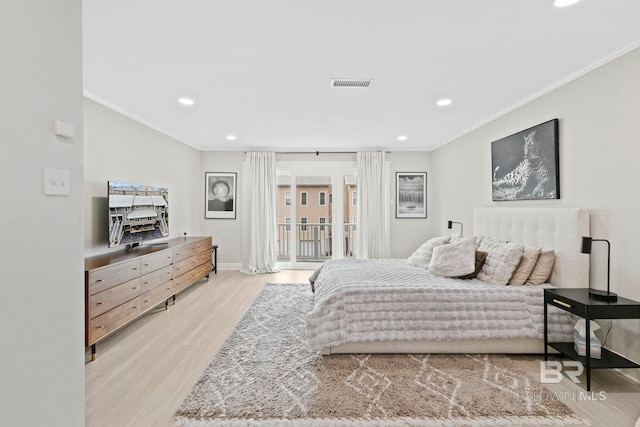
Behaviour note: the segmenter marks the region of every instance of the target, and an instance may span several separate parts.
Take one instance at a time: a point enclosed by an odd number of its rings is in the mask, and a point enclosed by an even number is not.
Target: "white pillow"
[[[477,279],[489,284],[500,285],[506,285],[512,276],[522,257],[524,250],[524,246],[518,243],[498,241],[490,238],[484,238],[480,245],[479,250],[487,252],[488,254],[482,269],[477,275]]]
[[[476,242],[475,238],[466,238],[450,244],[436,246],[433,250],[433,254],[429,268],[429,272],[437,276],[452,277],[467,275],[475,271],[475,264]]]
[[[472,236],[466,237],[456,234],[455,234],[451,236],[451,241],[450,239],[449,243],[454,243],[468,238],[472,238],[475,239],[476,245],[476,249],[478,249],[483,238],[483,236]]]
[[[429,240],[419,247],[407,260],[407,264],[417,267],[428,269],[433,253],[433,249],[437,246],[449,243],[450,236],[442,236],[440,237],[436,237]]]

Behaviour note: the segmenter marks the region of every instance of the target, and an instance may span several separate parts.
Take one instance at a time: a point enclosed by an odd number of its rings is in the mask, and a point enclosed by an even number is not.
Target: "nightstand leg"
[[[590,318],[588,315],[585,320],[586,346],[586,373],[587,383],[586,388],[588,392],[591,391],[591,384],[590,371],[591,363],[590,359],[591,355],[590,346]]]
[[[544,361],[547,362],[548,360],[548,328],[547,324],[548,308],[546,301],[544,303]]]
[[[91,360],[94,361],[95,361],[97,356],[96,353],[96,344],[92,344],[94,345],[91,345]]]

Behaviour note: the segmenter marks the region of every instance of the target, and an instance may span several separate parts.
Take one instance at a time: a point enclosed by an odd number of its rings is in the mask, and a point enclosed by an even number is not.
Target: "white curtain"
[[[364,259],[377,258],[390,258],[390,237],[389,233],[390,213],[389,184],[389,169],[386,163],[384,152],[357,152],[357,250],[358,258]]]
[[[277,252],[276,248],[277,206],[276,166],[275,153],[250,152],[246,154],[243,169],[243,202],[242,260],[243,266],[241,272],[251,274],[276,272]]]

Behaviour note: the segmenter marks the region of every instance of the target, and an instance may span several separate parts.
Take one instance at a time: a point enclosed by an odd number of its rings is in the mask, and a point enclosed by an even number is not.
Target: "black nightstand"
[[[590,377],[591,369],[622,368],[640,368],[640,364],[638,364],[602,347],[600,359],[594,359],[590,357],[590,320],[597,319],[640,319],[640,302],[635,301],[620,297],[615,302],[606,302],[589,298],[588,288],[576,288],[574,289],[544,289],[544,335],[545,361],[547,361],[549,347],[553,348],[562,354],[582,363],[586,370],[587,382],[586,391],[591,391]],[[574,342],[548,342],[548,330],[547,325],[548,303],[585,319],[586,329],[586,357],[579,356],[574,349]]]

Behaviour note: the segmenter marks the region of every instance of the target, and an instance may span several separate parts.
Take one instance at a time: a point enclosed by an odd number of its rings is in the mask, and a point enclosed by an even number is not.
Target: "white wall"
[[[198,193],[200,197],[198,203],[198,214],[201,234],[213,236],[213,244],[219,246],[218,255],[218,262],[221,268],[228,268],[239,269],[241,265],[242,221],[242,210],[246,208],[243,204],[241,192],[243,184],[242,167],[245,154],[240,151],[228,152],[224,151],[218,152],[201,152],[200,163],[200,169],[197,182]],[[237,173],[236,219],[204,219],[205,205],[205,172],[220,172]]]
[[[391,218],[391,257],[407,257],[433,234],[430,229],[433,223],[430,217],[432,199],[430,189],[431,183],[429,175],[431,164],[431,152],[394,152],[386,155],[390,162],[390,192],[392,199],[389,206]],[[199,190],[204,195],[204,173],[209,172],[236,172],[238,176],[238,192],[237,220],[221,219],[204,219],[204,196],[200,202],[201,210],[201,233],[213,236],[214,243],[220,246],[218,261],[224,267],[239,266],[241,262],[241,255],[242,209],[244,209],[240,193],[242,189],[242,165],[245,156],[243,152],[202,152],[201,156]],[[395,219],[395,172],[428,172],[428,219]],[[322,154],[318,156],[306,154],[301,155],[278,155],[277,160],[310,162],[317,161],[355,161],[355,154]]]
[[[84,424],[84,321],[82,218],[83,158],[81,0],[62,0],[54,2],[47,0],[8,0],[1,3],[0,22],[0,128],[2,140],[0,200],[4,209],[0,223],[3,303],[0,312],[0,410],[2,426],[80,426]],[[44,196],[44,167],[69,171],[71,196]],[[53,134],[53,121],[60,119],[75,126],[75,138],[66,142]]]
[[[435,222],[433,214],[438,208],[437,201],[433,196],[432,156],[430,152],[394,152],[389,154],[391,182],[390,186],[392,199],[390,233],[391,231],[391,258],[407,258],[424,242],[435,235],[442,234],[447,227],[441,227],[439,223]],[[395,210],[396,184],[396,172],[427,172],[427,218],[396,218]]]
[[[202,214],[199,170],[200,152],[176,140],[124,116],[89,99],[84,99],[85,140],[85,255],[89,256],[110,251],[107,247],[108,214],[107,195],[107,180],[115,180],[140,184],[166,187],[169,191],[169,222],[170,238],[182,236],[185,232],[189,235],[201,235],[199,219]]]
[[[640,208],[640,175],[638,171],[640,148],[640,48],[630,53],[567,84],[480,128],[433,152],[435,212],[434,217],[438,224],[454,217],[462,220],[471,232],[472,226],[472,208],[476,206],[563,206],[588,208],[591,212],[591,233],[594,238],[604,238],[611,241],[611,290],[627,298],[640,300],[640,265],[637,261],[640,257],[638,212]],[[561,199],[553,201],[491,202],[491,142],[553,118],[560,118],[560,163]],[[640,360],[639,320],[617,320],[608,341],[615,349],[635,359]],[[595,243],[592,258],[592,286],[600,288],[606,287],[606,251],[598,253]],[[626,372],[638,376],[636,370]]]

